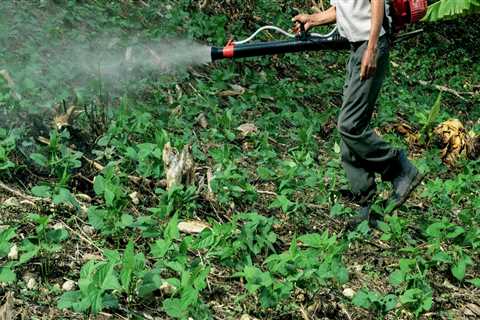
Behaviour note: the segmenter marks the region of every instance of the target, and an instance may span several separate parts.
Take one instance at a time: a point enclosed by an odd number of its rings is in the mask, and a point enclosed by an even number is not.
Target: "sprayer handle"
[[[309,36],[308,30],[307,32],[305,28],[305,23],[299,22],[300,26],[300,35],[297,37],[301,40],[307,40],[307,39]]]

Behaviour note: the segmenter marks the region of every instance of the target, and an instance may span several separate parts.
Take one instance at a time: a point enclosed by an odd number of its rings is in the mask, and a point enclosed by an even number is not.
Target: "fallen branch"
[[[454,95],[460,99],[464,101],[469,101],[463,95],[474,96],[477,94],[474,92],[465,92],[457,91],[448,87],[447,86],[434,84],[428,81],[422,80],[418,80],[414,79],[404,72],[398,70],[399,73],[410,81],[421,85],[427,87],[437,90],[441,92],[446,92],[451,94]],[[391,63],[393,67],[398,68],[399,66],[400,65],[392,61]]]
[[[8,186],[2,182],[0,182],[0,189],[1,189],[19,198],[33,202],[42,200],[41,198],[35,197],[30,196],[18,190],[12,188]]]
[[[305,320],[310,320],[310,316],[309,318],[308,313],[305,309],[303,305],[300,305],[299,309],[302,317]]]
[[[345,314],[348,320],[352,320],[352,317],[351,316],[343,304],[341,304],[339,305],[342,312],[343,313]]]

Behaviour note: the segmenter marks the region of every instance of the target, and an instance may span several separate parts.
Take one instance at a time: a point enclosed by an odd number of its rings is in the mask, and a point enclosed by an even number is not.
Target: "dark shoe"
[[[362,206],[356,215],[350,218],[347,223],[347,229],[349,230],[353,230],[357,228],[362,222],[367,221],[368,221],[371,227],[375,227],[377,221],[372,219],[371,218],[370,210],[370,206]]]
[[[408,159],[404,152],[400,152],[399,158],[400,172],[392,181],[394,189],[394,192],[387,210],[389,214],[390,213],[405,203],[408,198],[413,190],[420,184],[424,177],[417,169]]]

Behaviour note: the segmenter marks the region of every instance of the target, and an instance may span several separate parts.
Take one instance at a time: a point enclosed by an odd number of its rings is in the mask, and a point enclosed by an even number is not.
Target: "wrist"
[[[367,50],[372,52],[376,52],[377,50],[377,43],[375,42],[369,41],[368,43]]]
[[[318,13],[310,15],[309,19],[309,23],[313,26],[319,26],[321,23],[321,17],[322,17],[321,13]]]

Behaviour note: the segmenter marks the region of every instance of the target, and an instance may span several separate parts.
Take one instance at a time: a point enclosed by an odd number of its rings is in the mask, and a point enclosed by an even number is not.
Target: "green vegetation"
[[[175,39],[194,39],[214,46],[226,43],[232,33],[239,40],[264,23],[288,27],[295,9],[307,9],[312,1],[198,1],[176,0],[154,1],[32,1],[20,5],[12,16],[10,4],[0,5],[0,55],[4,71],[0,80],[0,297],[11,291],[17,300],[10,307],[27,319],[95,319],[111,315],[116,319],[238,319],[243,315],[260,319],[394,319],[478,317],[480,292],[480,160],[462,154],[456,162],[444,165],[434,128],[447,119],[458,118],[466,129],[453,138],[480,132],[480,64],[478,15],[445,22],[423,23],[424,35],[398,44],[391,54],[392,68],[382,92],[373,125],[382,136],[394,145],[407,149],[415,164],[428,176],[403,207],[384,216],[376,230],[364,223],[351,232],[346,229],[346,219],[358,209],[349,200],[347,181],[340,163],[339,138],[334,125],[341,100],[347,52],[325,52],[268,57],[181,68],[175,73],[145,71],[113,83],[101,73],[80,73],[73,62],[61,56],[73,43],[78,51],[93,50],[92,42],[117,40],[125,49],[132,38],[161,43]],[[169,186],[165,156],[167,148],[173,160],[182,156],[194,163],[193,169],[183,171],[183,183]],[[380,192],[373,209],[382,216],[390,186],[379,181]],[[199,232],[185,230],[181,223],[195,221],[201,226]],[[440,10],[428,18],[433,21],[440,19],[444,11]]]

